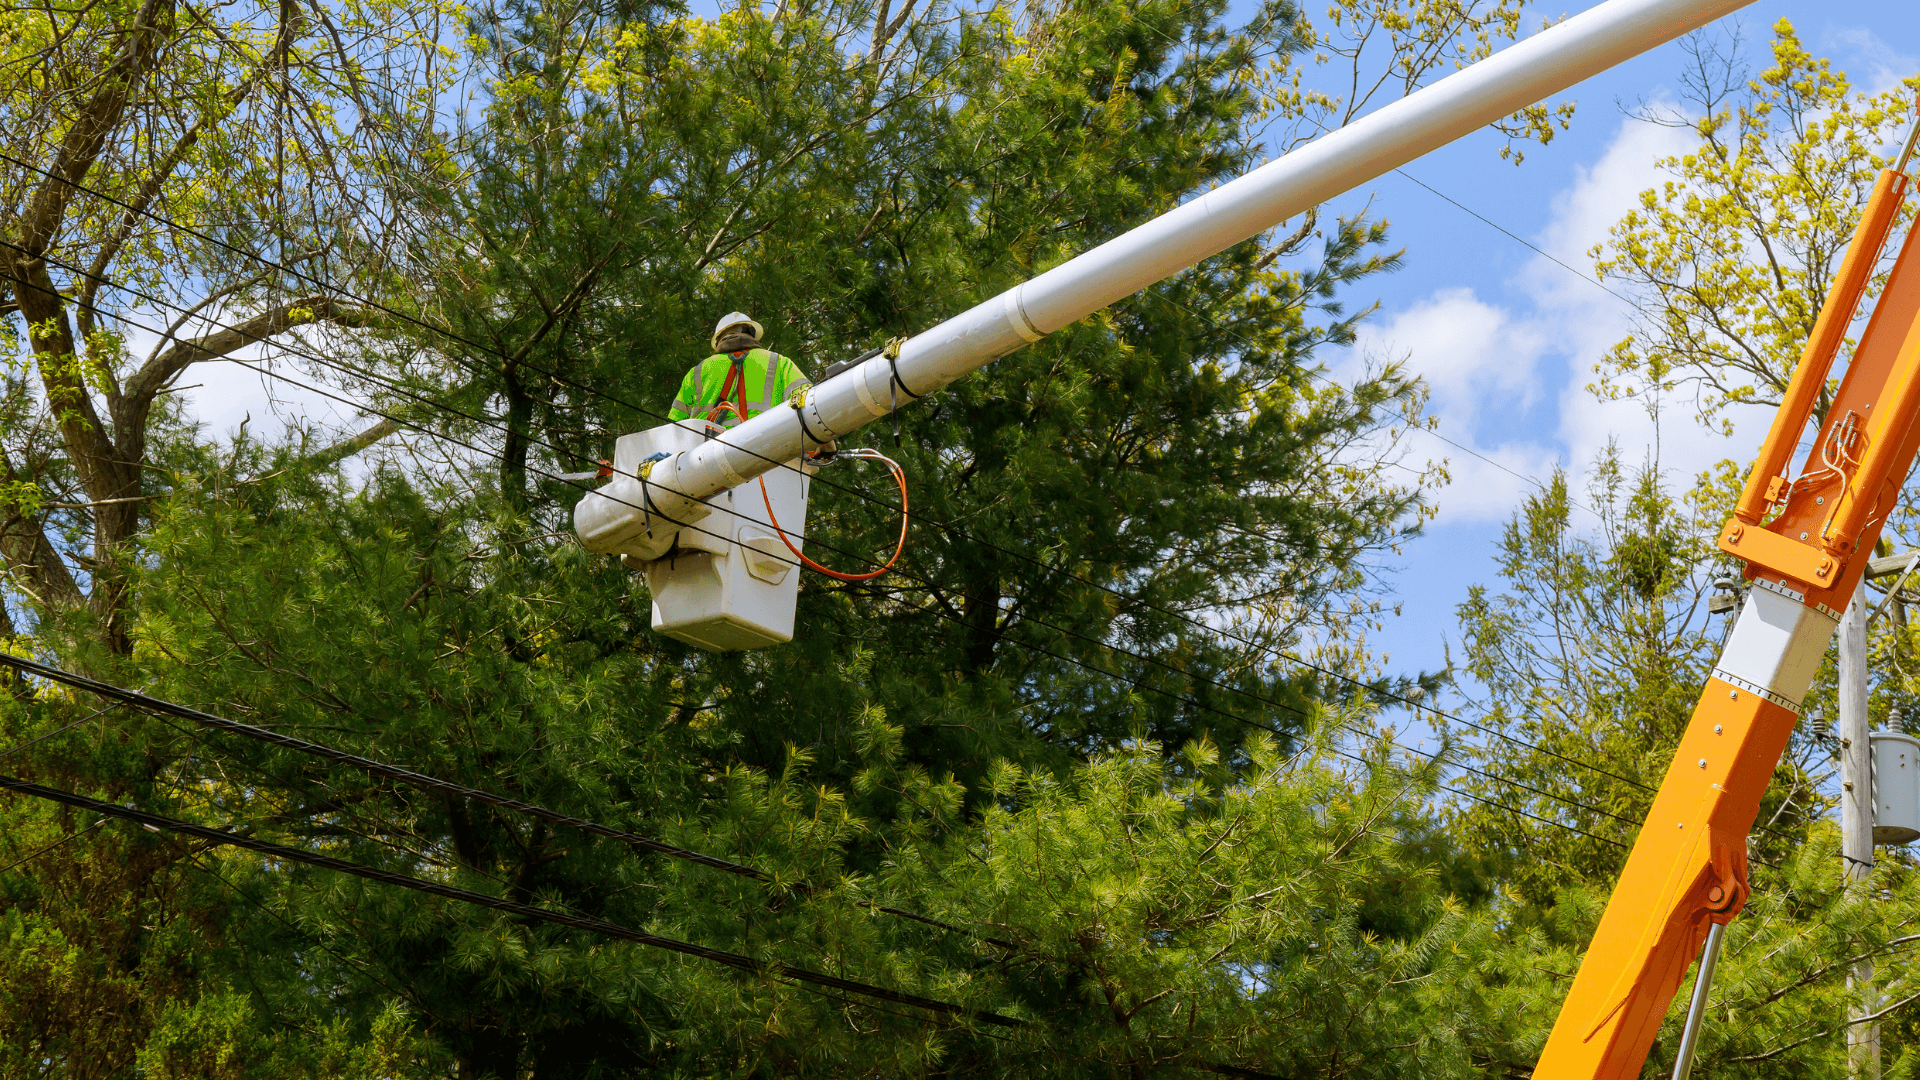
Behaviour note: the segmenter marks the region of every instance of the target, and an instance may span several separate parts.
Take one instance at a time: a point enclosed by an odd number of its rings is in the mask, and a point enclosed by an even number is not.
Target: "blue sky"
[[[1659,461],[1677,483],[1722,457],[1744,459],[1754,453],[1770,416],[1754,409],[1730,440],[1709,436],[1684,409],[1673,409],[1656,429],[1637,404],[1602,405],[1585,391],[1596,356],[1624,334],[1627,304],[1440,197],[1451,198],[1576,268],[1591,270],[1586,251],[1657,176],[1654,159],[1683,148],[1685,135],[1631,119],[1624,112],[1640,101],[1676,100],[1683,55],[1671,44],[1581,84],[1567,95],[1579,104],[1573,127],[1544,148],[1531,148],[1520,167],[1499,159],[1500,137],[1490,131],[1458,142],[1408,166],[1406,171],[1442,195],[1392,174],[1335,203],[1349,213],[1368,203],[1391,224],[1393,241],[1406,249],[1406,268],[1369,288],[1381,303],[1356,348],[1322,355],[1334,372],[1352,372],[1365,356],[1402,359],[1432,383],[1440,433],[1519,474],[1543,480],[1558,464],[1576,475],[1613,437],[1634,463],[1658,447]],[[1473,583],[1494,583],[1493,554],[1503,525],[1531,487],[1527,481],[1435,439],[1415,433],[1409,441],[1413,462],[1447,460],[1455,482],[1438,492],[1439,516],[1389,567],[1400,610],[1371,641],[1390,671],[1436,670],[1444,665],[1447,644],[1459,641],[1453,611]],[[1866,0],[1845,4],[1771,0],[1751,5],[1737,16],[1751,59],[1763,62],[1772,24],[1783,18],[1792,21],[1806,46],[1853,76],[1856,87],[1879,89],[1920,70],[1920,5],[1908,0]]]

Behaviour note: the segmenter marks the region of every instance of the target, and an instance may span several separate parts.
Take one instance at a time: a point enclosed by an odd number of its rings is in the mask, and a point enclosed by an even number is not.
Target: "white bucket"
[[[630,478],[615,494],[613,483],[583,502],[575,520],[590,520],[593,527],[581,531],[590,549],[623,556],[627,565],[642,571],[652,598],[652,627],[659,632],[710,651],[723,652],[781,644],[792,639],[801,566],[768,519],[767,501],[794,548],[802,546],[811,469],[796,461],[703,501],[710,512],[682,528],[639,509],[645,494]],[[695,449],[707,435],[705,421],[690,419],[619,438],[613,464],[617,476],[631,478],[649,456]],[[650,561],[637,557],[644,549],[662,550],[668,553]]]

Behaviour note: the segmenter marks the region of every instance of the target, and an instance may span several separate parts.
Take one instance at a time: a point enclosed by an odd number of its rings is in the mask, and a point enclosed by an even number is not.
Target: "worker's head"
[[[715,351],[721,351],[721,340],[737,336],[758,343],[764,332],[762,325],[743,312],[735,311],[729,313],[720,319],[714,329],[710,344]]]

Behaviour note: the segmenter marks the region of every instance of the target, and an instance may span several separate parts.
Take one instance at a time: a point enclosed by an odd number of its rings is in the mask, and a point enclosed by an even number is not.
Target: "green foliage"
[[[979,923],[1007,938],[1005,959],[1034,972],[1020,996],[1048,1028],[1044,1052],[1018,1069],[1048,1076],[1206,1067],[1228,1056],[1239,1066],[1277,1075],[1463,1075],[1469,1047],[1488,1027],[1465,1006],[1478,982],[1472,958],[1485,951],[1494,926],[1432,889],[1397,820],[1420,804],[1435,775],[1393,768],[1379,757],[1350,765],[1321,745],[1284,757],[1272,739],[1248,745],[1249,763],[1227,786],[1218,751],[1205,743],[1191,744],[1176,765],[1149,743],[1134,743],[1063,780],[1005,765],[991,778],[996,802],[941,875]],[[1401,888],[1392,899],[1410,924],[1403,935],[1378,935],[1367,928],[1369,887],[1397,877]]]
[[[0,718],[16,774],[361,863],[1027,1021],[1012,1031],[874,1002],[134,828],[88,824],[25,802],[0,810],[34,870],[0,875],[9,917],[2,1043],[55,1047],[77,1076],[1182,1075],[1216,1067],[1288,1075],[1459,1077],[1523,1064],[1543,980],[1504,940],[1519,919],[1434,829],[1435,765],[1402,763],[1325,701],[1355,697],[1374,562],[1425,520],[1420,484],[1388,469],[1423,391],[1396,368],[1337,386],[1314,367],[1318,347],[1351,341],[1369,281],[1399,264],[1378,221],[1307,222],[1236,247],[902,412],[900,442],[921,517],[903,574],[862,586],[807,581],[798,642],[772,651],[710,657],[650,633],[648,599],[630,572],[563,539],[579,489],[543,477],[606,456],[611,437],[655,424],[718,311],[741,307],[768,324],[770,345],[810,368],[940,320],[1251,167],[1275,112],[1318,123],[1283,71],[1300,49],[1390,23],[1402,86],[1515,30],[1519,5],[1345,5],[1320,29],[1280,2],[1234,30],[1221,0],[1060,0],[1015,11],[809,2],[698,19],[666,6],[561,3],[474,9],[458,74],[480,89],[449,139],[395,155],[374,200],[407,228],[350,234],[343,249],[364,256],[403,232],[409,242],[355,270],[403,313],[398,323],[303,296],[281,296],[284,320],[331,319],[371,401],[499,456],[436,458],[429,441],[338,472],[342,449],[293,438],[213,447],[164,408],[126,427],[140,438],[120,590],[100,597],[121,632],[100,634],[94,606],[33,604],[27,648],[168,698],[762,868],[765,878],[723,873],[129,710],[87,719],[90,704],[15,680]],[[836,471],[817,486],[809,536],[836,563],[879,548],[894,511]],[[1662,593],[1673,552],[1657,545],[1632,557],[1647,590]],[[206,159],[235,168],[246,206],[264,213],[257,160]],[[85,516],[53,521],[56,555],[88,551]],[[69,361],[76,402],[117,368]],[[1316,647],[1333,676],[1275,658]],[[402,143],[420,98],[380,130]],[[353,16],[373,42],[385,6]]]
[[[1550,904],[1566,886],[1607,884],[1615,876],[1685,728],[1727,627],[1705,611],[1707,582],[1719,565],[1710,545],[1723,519],[1705,487],[1680,503],[1667,493],[1654,469],[1627,470],[1614,449],[1599,458],[1585,504],[1575,504],[1563,474],[1527,502],[1508,527],[1500,551],[1501,592],[1475,587],[1460,610],[1465,637],[1464,669],[1485,692],[1485,722],[1503,734],[1489,739],[1482,754],[1488,773],[1468,785],[1508,807],[1479,804],[1462,812],[1467,847],[1484,855],[1503,852],[1514,895],[1536,905]],[[1803,737],[1783,762],[1761,811],[1755,856],[1770,860],[1783,856],[1830,805],[1818,792],[1816,746]],[[1596,533],[1589,536],[1574,526],[1574,515],[1589,507],[1600,513]]]
[[[1704,37],[1689,39],[1691,65],[1682,79],[1685,113],[1649,116],[1653,121],[1689,129],[1699,137],[1698,149],[1659,161],[1669,180],[1640,194],[1640,206],[1614,225],[1604,259],[1596,246],[1597,273],[1640,287],[1646,299],[1639,325],[1598,363],[1596,391],[1606,397],[1644,395],[1652,408],[1660,392],[1682,387],[1692,391],[1699,417],[1731,432],[1728,406],[1779,403],[1845,254],[1859,214],[1910,123],[1912,95],[1920,80],[1874,96],[1854,91],[1845,75],[1805,50],[1791,24],[1783,20],[1774,27],[1770,66],[1749,80],[1737,37],[1720,48]],[[1868,290],[1862,317],[1885,281],[1883,272]],[[1813,418],[1823,418],[1829,398],[1824,392]]]
[[[1720,617],[1703,615],[1704,578],[1726,572],[1709,546],[1724,516],[1722,487],[1704,483],[1681,502],[1669,497],[1652,469],[1624,470],[1612,451],[1599,461],[1586,503],[1600,514],[1591,533],[1575,525],[1580,509],[1560,476],[1516,516],[1501,545],[1500,589],[1476,589],[1461,610],[1467,645],[1464,668],[1485,695],[1484,719],[1500,731],[1476,752],[1478,773],[1462,785],[1483,800],[1459,804],[1452,816],[1466,864],[1500,885],[1497,909],[1515,930],[1494,949],[1488,1002],[1511,1011],[1509,1030],[1542,1035],[1600,915],[1605,898],[1663,778],[1725,629]],[[1798,731],[1769,785],[1749,847],[1755,893],[1731,928],[1713,991],[1695,1075],[1735,1077],[1846,1076],[1846,1019],[1861,1012],[1888,1010],[1882,1037],[1891,1069],[1911,1068],[1910,983],[1904,962],[1920,900],[1910,855],[1882,847],[1872,879],[1848,889],[1838,852],[1831,746]],[[1647,1076],[1669,1074],[1682,1008],[1675,1006],[1647,1067]],[[1833,676],[1830,662],[1807,703],[1810,713],[1831,709]],[[1862,961],[1880,972],[1855,990],[1848,975]],[[1877,693],[1882,713],[1901,693],[1888,678]],[[1521,1045],[1521,1061],[1538,1049]]]

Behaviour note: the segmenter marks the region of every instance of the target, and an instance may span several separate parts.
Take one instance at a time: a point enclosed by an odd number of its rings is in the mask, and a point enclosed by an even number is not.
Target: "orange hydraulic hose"
[[[865,574],[850,574],[834,570],[811,560],[794,545],[777,521],[763,477],[758,479],[770,523],[788,550],[808,568],[837,580],[851,582],[870,580],[880,577],[891,570],[904,550],[909,523],[907,486],[904,471],[898,463],[876,451],[850,452],[846,455],[883,461],[889,466],[899,487],[901,499],[901,527],[895,550],[892,555],[880,569]],[[723,409],[743,417],[745,412],[732,402],[721,400],[708,414],[707,419],[710,423]]]
[[[744,402],[736,407],[734,402],[725,400],[723,396],[709,412],[705,418],[709,424],[713,424],[715,416],[723,410],[730,411],[740,420],[744,421],[747,417]],[[723,395],[726,390],[723,386]]]
[[[763,478],[760,483],[769,521],[791,553],[808,568],[839,581],[852,582],[871,580],[889,572],[903,552],[909,525],[907,486],[904,471],[896,462],[876,452],[869,451],[851,455],[883,461],[890,467],[898,485],[901,498],[901,521],[899,535],[894,553],[881,568],[869,573],[851,574],[833,570],[810,559],[794,545],[777,521]]]

